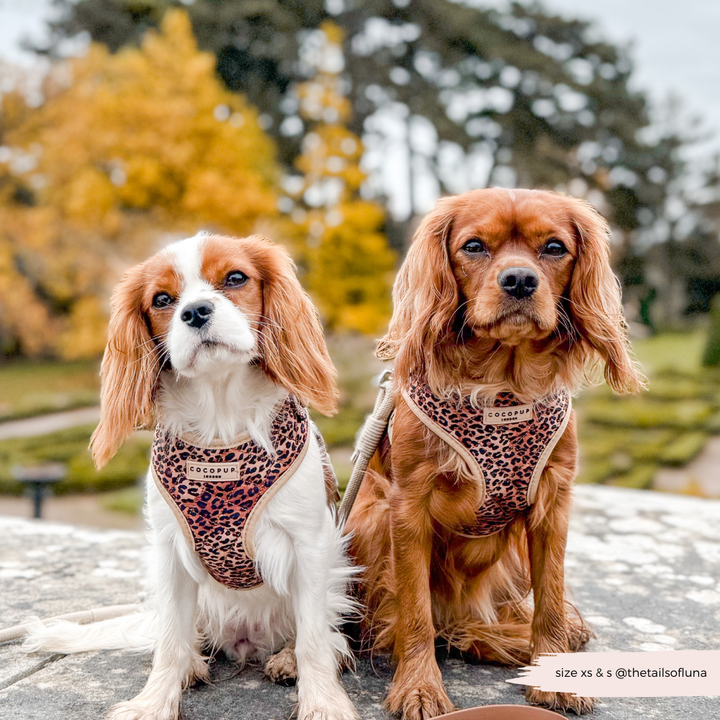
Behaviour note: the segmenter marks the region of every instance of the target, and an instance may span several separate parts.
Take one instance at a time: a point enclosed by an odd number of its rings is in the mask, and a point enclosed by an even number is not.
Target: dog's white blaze
[[[182,279],[182,293],[181,297],[193,291],[204,289],[213,289],[201,276],[202,256],[202,249],[208,236],[208,233],[199,233],[195,236],[174,243],[166,249],[167,254],[172,257],[173,263],[179,275]]]

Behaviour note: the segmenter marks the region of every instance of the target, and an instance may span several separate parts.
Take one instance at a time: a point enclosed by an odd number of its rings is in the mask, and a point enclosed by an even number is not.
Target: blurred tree
[[[291,85],[298,77],[299,68],[298,57],[301,31],[317,29],[327,16],[324,0],[198,0],[192,2],[174,0],[52,0],[61,18],[52,22],[49,44],[34,49],[55,57],[62,56],[66,41],[82,33],[89,33],[92,40],[105,45],[114,53],[127,46],[139,46],[147,30],[159,27],[167,10],[177,6],[189,13],[200,49],[215,53],[217,60],[217,71],[229,89],[244,94],[251,104],[261,109],[263,127],[269,127],[277,142],[280,158],[289,167],[300,150],[301,133],[281,130],[284,118],[295,115],[296,103],[287,95]],[[304,79],[308,76],[301,72],[300,77]]]
[[[9,135],[25,121],[30,109],[18,93],[7,93],[3,96],[0,117],[0,355],[17,350],[21,348],[29,354],[39,354],[49,349],[49,338],[53,336],[55,328],[47,306],[38,295],[34,280],[23,268],[28,264],[26,258],[19,256],[9,234],[10,224],[5,209],[9,207],[27,208],[33,201],[33,193],[12,170],[9,162],[12,158],[7,144]],[[21,154],[14,158],[15,167],[34,162],[31,156]],[[11,71],[3,66],[0,71],[7,78]],[[15,76],[14,81],[19,82],[21,78]]]
[[[716,367],[720,366],[720,295],[715,298],[715,300],[712,305],[710,313],[710,328],[707,342],[703,358],[703,365],[707,367]]]
[[[708,312],[713,298],[720,290],[720,212],[720,157],[706,157],[698,146],[709,138],[699,119],[688,115],[683,101],[671,96],[656,112],[655,130],[657,134],[656,144],[673,160],[665,171],[656,166],[649,173],[649,179],[664,184],[665,200],[653,214],[646,211],[639,213],[639,227],[635,232],[632,246],[619,265],[626,296],[647,309],[644,321],[658,328],[686,324],[688,315]]]
[[[293,82],[303,82],[312,71],[303,54],[305,33],[331,16],[346,31],[344,76],[353,112],[350,129],[361,135],[373,129],[381,137],[388,124],[367,122],[387,112],[405,121],[411,175],[427,174],[437,182],[439,191],[455,192],[486,184],[564,187],[574,178],[573,193],[601,192],[614,225],[628,232],[638,229],[643,212],[655,214],[664,201],[665,185],[647,177],[654,170],[670,174],[673,158],[667,147],[641,135],[649,124],[644,96],[627,88],[632,67],[626,50],[599,40],[590,23],[559,17],[538,4],[513,4],[504,8],[487,8],[446,0],[333,0],[258,0],[196,0],[188,7],[200,46],[216,53],[220,73],[230,88],[242,91],[261,109],[274,137],[282,145],[284,162],[290,167],[305,131],[293,92]],[[139,42],[145,29],[157,25],[166,9],[183,0],[54,0],[64,14],[53,26],[53,38],[48,51],[57,51],[65,39],[83,31],[114,49]],[[424,125],[435,137],[418,150]],[[418,201],[411,201],[411,211],[420,209]]]
[[[220,74],[231,89],[245,92],[262,111],[261,120],[280,146],[282,163],[291,170],[311,121],[300,112],[296,87],[312,76],[312,31],[330,16],[345,31],[343,93],[354,109],[347,128],[362,137],[376,168],[388,166],[388,157],[409,170],[405,182],[398,172],[373,173],[368,162],[376,198],[404,186],[410,192],[404,220],[386,219],[386,233],[394,248],[403,248],[414,212],[424,212],[433,195],[492,184],[551,187],[589,198],[610,219],[615,229],[615,259],[642,321],[654,317],[659,324],[678,321],[686,310],[705,311],[719,286],[720,274],[716,264],[719,219],[716,200],[688,198],[687,187],[706,195],[692,178],[682,154],[693,138],[686,119],[670,108],[677,120],[662,129],[649,119],[645,96],[629,87],[632,68],[628,49],[601,40],[593,24],[559,16],[537,3],[525,2],[490,8],[469,0],[253,0],[195,0],[188,8],[200,46],[215,53]],[[46,52],[59,53],[65,41],[83,31],[115,50],[127,44],[137,44],[147,28],[158,24],[166,9],[184,0],[53,0],[61,12]]]
[[[360,139],[345,126],[351,116],[351,105],[342,93],[341,73],[343,66],[342,46],[343,32],[334,22],[325,21],[321,26],[315,63],[317,71],[315,77],[297,87],[300,114],[310,127],[295,165],[300,174],[288,177],[285,184],[293,197],[294,216],[300,220],[298,229],[303,236],[301,262],[306,266],[305,285],[318,300],[327,327],[332,330],[344,329],[370,333],[379,332],[387,322],[391,309],[390,292],[396,255],[389,248],[383,232],[384,210],[380,204],[362,199],[359,192],[366,177],[359,164],[364,152]]]
[[[178,10],[165,14],[160,34],[146,33],[140,49],[128,49],[113,56],[101,45],[92,45],[86,56],[55,68],[44,85],[45,102],[38,108],[27,107],[20,90],[3,96],[0,117],[0,194],[0,341],[0,353],[36,354],[51,351],[68,358],[96,354],[104,346],[108,286],[117,276],[119,268],[148,255],[167,236],[192,234],[202,227],[243,235],[277,214],[276,188],[279,175],[272,142],[259,127],[257,114],[240,95],[227,91],[216,78],[214,56],[198,51],[187,14]]]

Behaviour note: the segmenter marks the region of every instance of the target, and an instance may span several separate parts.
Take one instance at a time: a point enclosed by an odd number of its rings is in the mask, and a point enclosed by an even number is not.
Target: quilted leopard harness
[[[294,396],[288,395],[278,408],[271,425],[270,438],[274,452],[270,453],[253,441],[247,432],[234,440],[232,447],[215,446],[201,447],[186,437],[177,437],[159,425],[156,429],[152,452],[151,469],[157,486],[177,518],[185,536],[212,577],[229,588],[246,590],[258,587],[263,582],[254,562],[254,532],[258,519],[270,500],[299,467],[307,452],[309,433],[315,434],[321,449],[328,501],[335,501],[337,483],[321,436],[309,418],[307,411]]]
[[[467,537],[484,537],[500,531],[535,501],[538,483],[552,451],[567,427],[571,414],[571,399],[567,390],[562,389],[529,405],[521,404],[511,392],[498,393],[493,406],[476,405],[468,396],[458,399],[442,399],[435,396],[424,378],[416,378],[399,393],[412,412],[429,430],[457,452],[463,461],[468,475],[475,479],[480,489],[480,499],[474,522],[455,531]],[[355,466],[340,509],[341,521],[348,516],[371,458],[384,434],[392,441],[396,394],[392,386],[392,372],[387,370],[380,379],[380,390],[374,410],[359,434],[354,458]]]
[[[481,490],[480,501],[474,522],[459,529],[459,534],[470,537],[483,537],[499,532],[535,501],[538,483],[551,453],[566,428],[570,417],[571,401],[569,393],[564,389],[531,404],[521,404],[511,392],[500,392],[492,406],[475,405],[467,395],[460,401],[437,398],[426,383],[421,381],[412,383],[400,393],[410,409],[420,421],[461,456],[470,476],[475,478]]]

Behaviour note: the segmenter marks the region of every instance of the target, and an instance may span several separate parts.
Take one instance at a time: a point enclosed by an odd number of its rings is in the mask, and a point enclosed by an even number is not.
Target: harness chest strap
[[[187,438],[175,437],[159,425],[156,431],[151,464],[153,477],[161,493],[174,513],[185,535],[210,575],[219,582],[233,589],[250,589],[263,583],[254,563],[254,532],[258,519],[271,499],[300,466],[307,452],[310,430],[317,432],[309,420],[307,412],[293,396],[288,396],[279,408],[272,422],[270,437],[274,453],[270,454],[245,434],[236,439],[231,447],[199,447]],[[322,459],[328,498],[338,490],[329,463]]]
[[[493,407],[477,407],[466,397],[457,402],[436,398],[426,383],[419,381],[400,392],[409,408],[422,423],[457,452],[464,462],[469,476],[477,481],[480,491],[479,505],[474,523],[460,529],[460,534],[476,538],[498,532],[535,501],[539,480],[553,450],[566,428],[571,414],[571,398],[565,389],[529,405],[518,404],[512,393],[499,393]]]

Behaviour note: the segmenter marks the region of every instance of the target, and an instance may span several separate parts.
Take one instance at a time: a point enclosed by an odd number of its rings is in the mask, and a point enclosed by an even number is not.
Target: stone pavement
[[[567,554],[567,580],[577,604],[598,635],[587,648],[594,651],[693,649],[720,649],[720,502],[674,495],[591,486],[578,487]],[[98,606],[136,602],[140,598],[143,539],[141,533],[83,529],[71,526],[0,517],[0,628],[19,623],[32,614],[43,618]],[[133,697],[142,687],[149,671],[149,657],[114,650],[69,656],[24,654],[16,642],[0,646],[0,719],[39,720],[51,719],[98,720],[113,703]],[[291,716],[296,698],[295,689],[271,684],[255,666],[240,670],[220,659],[212,665],[212,684],[189,690],[183,698],[182,717],[186,720],[234,718],[245,720],[283,720]],[[523,703],[522,688],[503,682],[518,671],[492,666],[472,666],[450,658],[441,665],[448,692],[458,707],[495,703]],[[596,711],[598,720],[720,718],[720,698],[606,698]],[[385,657],[359,661],[356,672],[344,674],[343,681],[363,720],[386,720],[381,704],[392,672]]]

